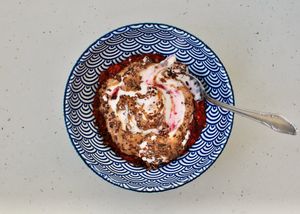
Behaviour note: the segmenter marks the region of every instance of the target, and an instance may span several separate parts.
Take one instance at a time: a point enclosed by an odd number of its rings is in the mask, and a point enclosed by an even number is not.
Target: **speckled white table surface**
[[[300,127],[300,27],[300,5],[299,1],[152,1],[127,1],[123,3],[114,0],[106,1],[2,1],[0,9],[0,173],[0,213],[174,213],[300,213],[300,136],[289,136],[276,133],[260,125],[236,115],[231,136],[225,149],[213,167],[191,183],[177,189],[157,194],[145,194],[128,191],[114,186],[96,176],[82,161],[69,141],[65,128],[62,109],[64,89],[71,68],[83,51],[96,39],[107,32],[123,25],[140,22],[157,22],[169,24],[179,27],[197,36],[207,43],[218,55],[226,67],[231,79],[235,94],[236,105],[264,111],[280,112]]]

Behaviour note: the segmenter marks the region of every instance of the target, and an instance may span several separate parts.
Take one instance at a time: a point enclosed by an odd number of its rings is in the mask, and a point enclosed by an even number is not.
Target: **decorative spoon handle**
[[[271,113],[260,112],[248,110],[241,109],[231,105],[229,105],[214,99],[205,93],[204,94],[205,98],[210,102],[225,109],[229,110],[232,112],[237,113],[245,117],[247,117],[253,119],[258,122],[278,132],[279,132],[292,135],[296,135],[297,131],[296,127],[290,122],[287,119],[280,115]]]

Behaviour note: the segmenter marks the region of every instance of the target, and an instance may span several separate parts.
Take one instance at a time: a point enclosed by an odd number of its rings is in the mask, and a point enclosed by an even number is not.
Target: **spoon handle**
[[[237,113],[245,117],[253,119],[258,122],[270,128],[275,131],[283,133],[292,135],[296,135],[297,131],[296,127],[285,118],[283,116],[276,114],[263,112],[259,112],[248,110],[241,109],[231,105],[229,105],[214,99],[209,96],[209,95],[205,94],[205,98],[211,103],[221,107],[235,113]]]

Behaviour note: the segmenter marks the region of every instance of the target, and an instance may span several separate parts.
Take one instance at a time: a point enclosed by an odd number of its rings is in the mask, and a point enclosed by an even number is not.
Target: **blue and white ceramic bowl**
[[[178,60],[188,65],[190,71],[202,81],[209,95],[219,100],[230,104],[234,103],[233,93],[229,77],[222,63],[213,51],[199,39],[187,32],[178,28],[164,24],[148,23],[142,23],[121,27],[101,37],[88,48],[81,56],[73,68],[66,85],[64,100],[64,114],[66,127],[71,141],[78,153],[86,164],[98,175],[110,183],[129,190],[144,192],[156,192],[168,190],[181,186],[195,179],[207,170],[219,156],[226,144],[231,132],[233,121],[233,113],[227,111],[208,103],[206,108],[207,126],[197,141],[190,149],[188,153],[167,165],[156,170],[148,171],[140,167],[135,167],[119,157],[108,147],[103,142],[103,138],[99,135],[95,126],[92,111],[92,104],[98,84],[97,82],[99,74],[113,64],[118,63],[132,55],[147,53],[159,53],[165,56],[175,54]]]

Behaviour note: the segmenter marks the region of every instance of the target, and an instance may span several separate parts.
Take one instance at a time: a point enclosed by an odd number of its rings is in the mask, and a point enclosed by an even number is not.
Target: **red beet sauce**
[[[136,166],[144,166],[143,161],[139,158],[125,154],[119,150],[115,142],[113,142],[111,137],[107,130],[105,120],[103,114],[99,110],[100,102],[96,92],[93,104],[93,113],[95,117],[95,124],[98,128],[99,132],[103,138],[105,144],[109,145],[117,154],[127,161],[131,163]],[[203,129],[206,125],[205,101],[203,100],[199,102],[194,101],[194,106],[195,110],[194,112],[194,116],[189,128],[190,132],[190,136],[187,142],[186,146],[186,150],[182,152],[182,154],[186,153],[189,148],[194,144],[199,137]],[[132,56],[125,60],[117,64],[111,66],[106,70],[100,73],[99,79],[98,81],[99,85],[97,91],[99,91],[100,85],[108,79],[115,76],[117,74],[123,69],[133,62],[140,61],[146,56],[150,58],[153,62],[158,63],[162,61],[165,57],[160,54],[145,54],[141,55],[136,55]],[[116,94],[118,93],[118,89],[115,93]]]

